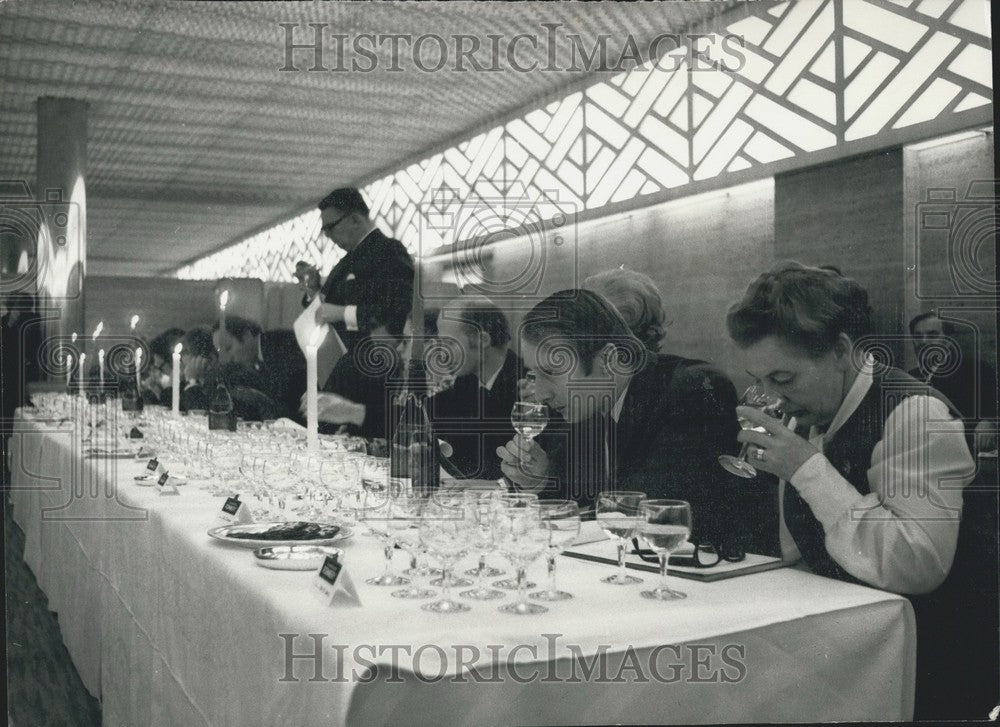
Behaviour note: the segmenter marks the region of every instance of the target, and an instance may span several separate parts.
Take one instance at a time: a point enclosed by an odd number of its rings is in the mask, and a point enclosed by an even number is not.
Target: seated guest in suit
[[[209,402],[214,391],[218,373],[218,359],[213,340],[212,328],[206,326],[197,326],[187,331],[184,336],[181,356],[182,372],[182,387],[180,399],[180,407],[183,411],[208,409]]]
[[[184,330],[177,328],[171,328],[162,332],[151,340],[148,347],[149,351],[148,359],[149,363],[142,378],[142,392],[144,403],[171,406],[172,355],[177,343],[183,342]]]
[[[514,436],[510,412],[518,396],[517,382],[523,371],[522,361],[507,347],[511,338],[508,321],[502,311],[488,298],[469,296],[450,301],[438,314],[436,344],[425,349],[426,368],[431,379],[442,379],[449,385],[430,398],[427,409],[437,436],[451,445],[453,453],[449,459],[454,476],[495,480],[503,475],[496,451]]]
[[[237,316],[227,315],[224,329],[220,329],[218,321],[213,325],[213,337],[223,375],[227,383],[245,385],[259,390],[274,402],[279,416],[300,420],[298,413],[300,399],[305,391],[305,359],[292,330],[279,330],[263,332],[257,323]]]
[[[749,456],[755,468],[773,473],[785,482],[782,492],[782,550],[786,560],[800,560],[817,574],[910,595],[917,617],[917,718],[982,718],[997,702],[997,567],[996,532],[986,533],[977,526],[981,508],[963,507],[963,487],[972,479],[973,461],[963,435],[962,423],[937,391],[898,369],[878,365],[854,344],[872,331],[867,292],[851,278],[787,262],[760,276],[727,314],[728,331],[742,352],[742,364],[753,377],[784,400],[785,412],[795,419],[787,425],[755,409],[740,406],[738,413],[766,431],[743,430],[738,439],[749,444]]]
[[[321,431],[336,432],[340,426],[346,426],[349,432],[370,439],[390,439],[394,430],[391,399],[404,385],[404,363],[409,357],[410,324],[408,320],[401,320],[397,317],[377,327],[367,338],[338,360],[318,396],[318,415]],[[302,396],[300,411],[305,413],[306,401]]]
[[[635,338],[618,312],[601,296],[589,290],[563,290],[538,303],[523,319],[519,333],[524,361],[536,374],[535,397],[566,418],[570,433],[553,452],[517,436],[498,451],[504,474],[521,488],[539,489],[589,505],[600,491],[610,489],[643,491],[651,498],[662,497],[688,500],[694,508],[695,538],[727,549],[745,546],[745,528],[738,505],[740,490],[735,478],[718,465],[717,456],[732,449],[739,428],[735,416],[736,394],[728,378],[706,363],[665,354],[653,354]]]
[[[991,451],[997,449],[997,437],[994,423],[997,417],[996,372],[986,361],[969,358],[955,345],[949,346],[949,339],[955,335],[954,325],[948,321],[942,321],[935,312],[926,312],[913,318],[909,324],[918,366],[908,371],[911,375],[933,387],[947,397],[965,420],[967,432],[977,451]]]
[[[387,237],[369,220],[369,210],[359,191],[353,188],[341,188],[333,191],[319,203],[323,233],[346,252],[328,276],[319,293],[323,302],[317,311],[317,322],[332,324],[348,350],[380,324],[390,320],[404,320],[409,313],[412,304],[414,269],[412,258],[400,241]]]
[[[659,353],[666,326],[666,315],[661,294],[652,279],[643,273],[621,267],[595,274],[585,279],[582,287],[603,295],[621,315],[634,335],[652,352]]]

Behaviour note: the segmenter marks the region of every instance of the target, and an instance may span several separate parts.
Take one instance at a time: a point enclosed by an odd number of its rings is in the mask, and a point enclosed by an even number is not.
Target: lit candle
[[[220,330],[225,329],[226,317],[226,309],[229,297],[229,290],[223,290],[220,296]]]
[[[73,366],[73,354],[66,354],[66,382],[67,390],[69,390],[71,383],[71,378]]]
[[[138,396],[141,396],[141,373],[142,351],[142,347],[137,347],[135,350],[135,374]]]
[[[103,385],[105,373],[105,351],[103,348],[98,351],[99,371],[99,390],[103,392]]]
[[[180,374],[181,366],[180,362],[181,358],[182,344],[178,343],[175,347],[172,357],[172,412],[174,416],[179,416],[180,384]]]
[[[130,333],[134,336],[137,325],[140,319],[139,315],[134,315],[131,317],[130,328]]]
[[[318,344],[322,339],[321,333],[325,333],[325,328],[317,327],[305,349],[307,368],[307,444],[310,451],[318,451],[318,367],[317,362]]]
[[[76,340],[77,342],[78,335],[75,331],[71,335],[71,342],[75,344]]]
[[[84,393],[84,384],[85,368],[86,352],[80,354],[79,361],[78,391],[82,396]]]

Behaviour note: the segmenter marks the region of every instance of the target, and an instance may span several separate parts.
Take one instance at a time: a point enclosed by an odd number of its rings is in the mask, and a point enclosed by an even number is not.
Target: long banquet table
[[[163,497],[132,482],[144,463],[83,458],[71,426],[21,417],[11,447],[13,517],[26,533],[25,558],[57,615],[66,645],[85,685],[102,703],[107,725],[259,725],[696,723],[903,720],[912,717],[915,646],[914,616],[907,599],[786,568],[712,583],[677,581],[689,598],[664,604],[639,598],[640,586],[613,587],[598,582],[610,567],[566,558],[559,560],[560,585],[577,596],[536,617],[499,614],[496,602],[473,602],[469,613],[436,616],[362,581],[381,569],[381,548],[360,533],[343,543],[345,566],[359,590],[362,607],[322,604],[313,589],[314,573],[266,570],[254,564],[250,550],[229,547],[206,537],[223,500],[188,484],[178,497]],[[528,574],[542,579],[544,566],[535,565]]]

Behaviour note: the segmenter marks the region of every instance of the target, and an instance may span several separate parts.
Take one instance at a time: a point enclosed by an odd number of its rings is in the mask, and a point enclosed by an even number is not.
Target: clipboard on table
[[[314,341],[318,342],[317,347],[317,379],[321,388],[332,372],[338,360],[347,352],[346,347],[334,328],[328,324],[317,324],[315,320],[315,313],[322,301],[322,297],[317,295],[313,300],[301,313],[293,324],[293,328],[298,344],[304,353],[307,345]]]

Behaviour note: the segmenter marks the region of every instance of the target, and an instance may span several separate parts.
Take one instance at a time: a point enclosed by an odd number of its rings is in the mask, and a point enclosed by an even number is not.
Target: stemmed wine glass
[[[418,585],[416,576],[421,573],[418,563],[419,556],[423,553],[420,535],[421,514],[429,499],[426,495],[414,494],[394,498],[389,503],[389,513],[388,526],[397,544],[410,556],[411,566],[410,572],[411,584],[409,588],[393,591],[390,596],[406,599],[421,599],[435,596],[436,592]]]
[[[511,414],[511,421],[514,428],[522,437],[530,441],[540,434],[545,428],[549,419],[547,405],[534,402],[519,401],[514,403]]]
[[[659,556],[660,564],[661,585],[654,589],[640,592],[643,597],[656,600],[674,600],[686,598],[686,594],[669,588],[667,580],[668,561],[671,553],[686,542],[691,532],[692,519],[690,505],[686,501],[663,499],[651,499],[643,502],[641,506],[643,521],[639,527],[639,534]]]
[[[466,575],[477,576],[478,585],[474,588],[460,593],[462,597],[478,600],[493,600],[504,596],[503,592],[488,587],[485,582],[486,578],[504,575],[503,571],[487,565],[485,556],[495,548],[492,523],[493,515],[500,492],[495,489],[469,488],[463,491],[466,506],[473,521],[472,536],[472,545],[479,556],[477,568],[466,571]]]
[[[516,567],[518,590],[516,602],[500,606],[499,611],[519,615],[536,614],[548,611],[546,607],[526,601],[526,568],[545,551],[549,542],[549,532],[542,521],[538,505],[518,506],[502,503],[495,509],[494,520],[494,534],[500,551]]]
[[[471,535],[472,524],[461,497],[443,496],[439,493],[429,498],[421,513],[419,532],[421,542],[430,554],[441,562],[443,575],[441,599],[432,603],[424,604],[421,609],[437,613],[449,613],[470,611],[470,607],[451,598],[451,573],[456,562],[467,553]]]
[[[768,391],[761,385],[755,384],[747,388],[740,401],[740,405],[755,408],[777,419],[784,419],[783,409],[784,403],[780,397]],[[719,456],[718,460],[722,467],[731,473],[743,478],[749,479],[757,476],[757,471],[747,460],[749,443],[745,441],[738,456],[724,455]],[[760,432],[766,432],[765,429],[740,416],[739,423],[743,430],[751,429]]]
[[[539,499],[536,493],[500,493],[497,497],[494,509],[504,506],[511,507],[533,507],[537,509]],[[507,578],[494,582],[493,586],[506,590],[517,590],[518,584],[516,577],[512,578]],[[529,581],[524,584],[526,589],[534,588],[537,584]]]
[[[368,491],[365,495],[365,504],[363,514],[363,518],[368,525],[371,531],[381,542],[384,548],[385,566],[382,576],[369,578],[365,582],[370,585],[383,586],[397,586],[409,584],[409,579],[395,574],[393,567],[393,555],[396,542],[396,530],[389,526],[392,514],[391,507],[392,502],[381,492]]]
[[[603,578],[602,582],[617,585],[628,585],[641,583],[642,579],[626,574],[625,553],[628,540],[633,537],[642,520],[640,506],[645,500],[645,493],[634,491],[609,491],[599,495],[595,507],[596,520],[603,531],[617,542],[619,570],[617,574]]]
[[[556,557],[579,536],[581,524],[579,506],[575,502],[563,500],[539,500],[540,516],[548,535],[548,548],[546,555],[549,584],[548,589],[531,593],[530,597],[537,600],[550,601],[558,601],[573,598],[572,594],[556,589]]]

